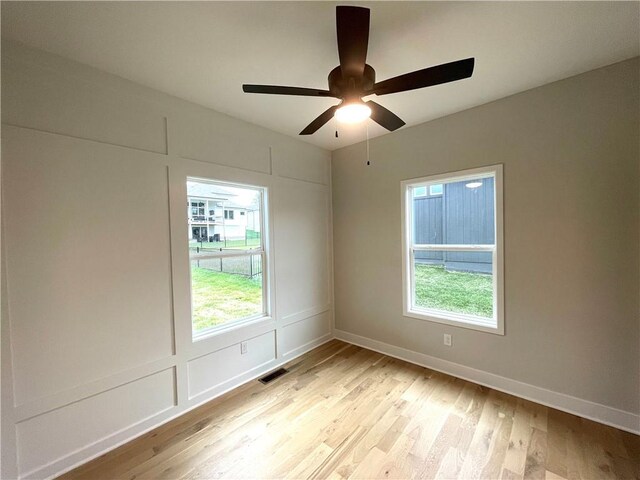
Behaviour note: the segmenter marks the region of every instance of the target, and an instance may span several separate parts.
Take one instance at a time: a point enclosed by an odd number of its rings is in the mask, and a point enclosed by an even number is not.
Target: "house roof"
[[[225,207],[249,210],[253,210],[252,206],[239,202],[240,194],[234,191],[234,189],[215,184],[187,181],[187,195],[190,197],[195,197],[211,199],[223,201]]]

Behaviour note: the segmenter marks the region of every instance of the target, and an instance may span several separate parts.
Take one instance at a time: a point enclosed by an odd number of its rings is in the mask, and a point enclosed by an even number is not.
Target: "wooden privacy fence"
[[[415,243],[422,244],[495,244],[494,178],[483,178],[481,187],[472,189],[466,188],[464,182],[444,184],[443,194],[413,198],[413,211]],[[429,264],[442,265],[448,270],[487,273],[492,272],[492,256],[490,252],[472,252],[422,251],[415,254],[416,262]]]

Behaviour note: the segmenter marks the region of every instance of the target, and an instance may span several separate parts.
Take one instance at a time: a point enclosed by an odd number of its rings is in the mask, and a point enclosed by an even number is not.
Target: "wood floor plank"
[[[522,401],[518,401],[515,413],[507,451],[505,455],[504,467],[515,474],[520,476],[524,475],[527,453],[532,432],[531,421],[531,413],[526,407]]]
[[[447,418],[426,457],[421,464],[419,472],[415,472],[413,476],[417,478],[430,479],[435,477],[440,469],[441,464],[445,459],[449,451],[451,446],[457,443],[462,432],[461,428],[462,418],[454,414],[450,414]]]
[[[460,470],[463,464],[463,456],[455,447],[450,447],[440,463],[439,468],[434,478],[438,480],[448,480],[457,479]]]
[[[386,460],[386,453],[375,447],[368,452],[368,453],[349,477],[350,480],[379,478],[378,476]]]
[[[509,440],[513,425],[513,420],[515,412],[516,402],[514,398],[508,395],[500,394],[498,400],[499,404],[498,418],[497,427],[493,433],[489,449],[490,453],[480,476],[482,478],[499,478],[509,444]]]
[[[533,480],[544,479],[546,475],[547,442],[547,436],[546,432],[532,426],[532,433],[527,454],[527,458],[525,468],[524,478]]]
[[[381,469],[374,478],[395,479],[407,479],[412,478],[413,474],[417,471],[422,460],[411,453],[414,445],[417,440],[415,436],[404,434],[400,434],[394,441],[386,455],[385,460]]]
[[[499,416],[499,407],[495,393],[491,391],[484,407],[469,448],[465,455],[465,460],[460,475],[461,478],[466,478],[471,479],[480,478],[481,473],[489,457],[491,444],[494,433],[497,427]]]
[[[288,363],[289,372],[268,385],[252,381],[60,477],[66,480],[105,480],[126,479],[183,480],[282,478],[304,478],[337,480],[383,478],[388,479],[466,479],[480,478],[516,480],[640,479],[640,437],[627,433],[368,350],[334,340]]]

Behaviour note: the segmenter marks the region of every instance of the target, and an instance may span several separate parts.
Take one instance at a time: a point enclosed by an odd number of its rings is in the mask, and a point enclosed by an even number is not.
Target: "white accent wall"
[[[3,256],[2,289],[2,478],[40,478],[53,476],[118,445],[332,338],[332,260],[330,173],[330,152],[55,56],[2,41],[2,69]],[[186,176],[202,177],[267,187],[270,317],[196,342],[191,337],[187,239]],[[247,341],[248,354],[240,355],[240,343]]]

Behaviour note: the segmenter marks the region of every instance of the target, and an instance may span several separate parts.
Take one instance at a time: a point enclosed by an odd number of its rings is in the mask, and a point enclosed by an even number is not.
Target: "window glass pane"
[[[190,251],[219,251],[244,249],[248,250],[261,248],[262,202],[261,190],[256,188],[246,188],[195,181],[187,181],[187,194],[190,195],[208,198],[208,212],[203,208],[190,209],[189,222],[191,226],[203,226],[198,235],[190,234],[189,239]],[[235,211],[242,211],[244,215],[234,216]],[[192,232],[196,231],[191,227]],[[234,207],[233,209],[224,207]]]
[[[412,203],[413,205],[412,217],[413,221],[413,238],[412,240],[414,244],[443,244],[443,229],[444,225],[443,208],[443,196],[430,197],[425,196],[418,198],[414,198]]]
[[[210,328],[264,313],[263,301],[262,266],[262,254],[257,254],[237,257],[225,257],[201,259],[191,258],[191,274],[192,320],[194,333]]]
[[[189,253],[191,268],[192,321],[194,333],[210,328],[265,314],[262,273],[265,252],[262,235],[263,190],[259,188],[245,187],[202,181],[190,180],[186,183],[189,205],[202,205],[195,208],[190,208],[188,222]],[[243,216],[233,214],[237,211],[244,212]]]
[[[422,196],[426,195],[426,187],[422,186],[424,187],[414,187],[413,192],[413,196],[416,197]]]
[[[493,306],[492,252],[415,251],[414,276],[415,289],[413,306],[419,309],[437,310],[452,313],[471,315],[490,319],[494,317]]]
[[[430,188],[437,187],[441,188],[441,195],[431,195],[412,199],[412,240],[414,244],[461,244],[466,245],[489,244],[495,244],[494,182],[494,177],[469,180],[459,181],[435,185],[431,185]]]
[[[441,195],[443,192],[443,186],[442,184],[438,184],[436,185],[431,185],[429,188],[429,194],[432,195]]]

